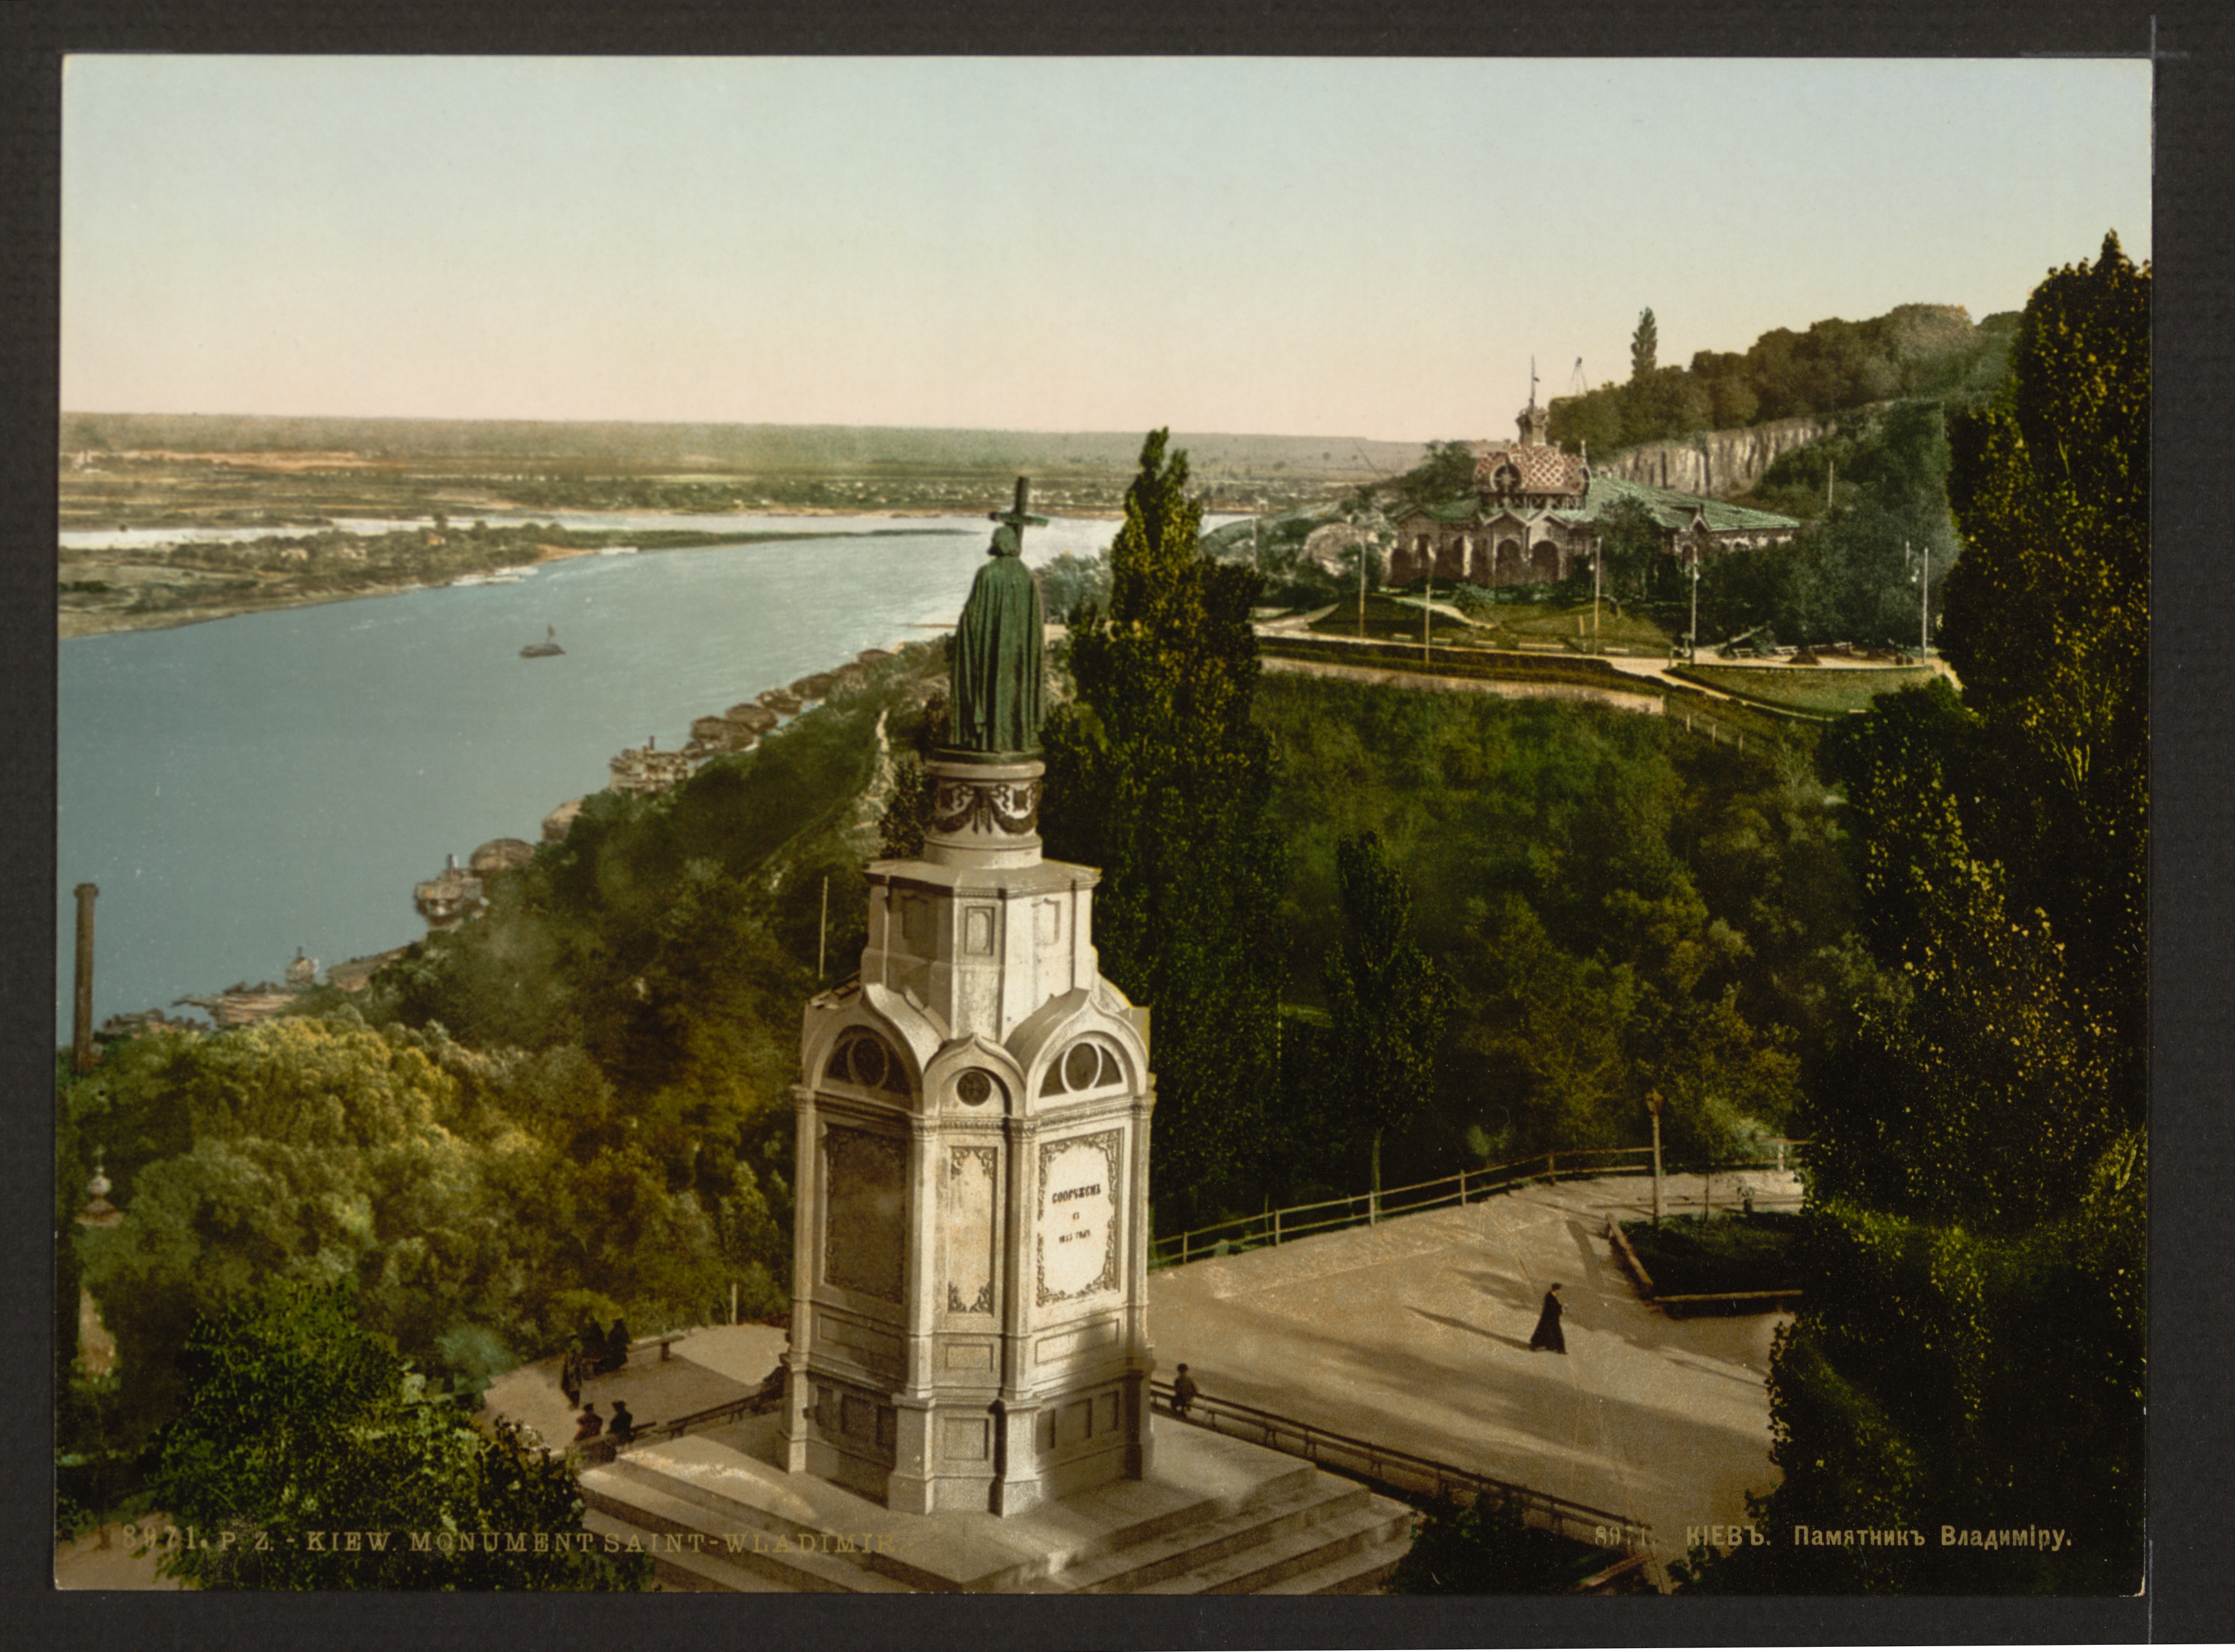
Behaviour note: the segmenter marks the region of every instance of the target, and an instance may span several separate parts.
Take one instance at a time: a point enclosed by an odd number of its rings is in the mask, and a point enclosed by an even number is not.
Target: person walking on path
[[[570,1406],[580,1404],[583,1360],[578,1344],[570,1344],[562,1359],[560,1374],[560,1384],[562,1393]]]
[[[1563,1309],[1558,1295],[1562,1287],[1556,1282],[1550,1288],[1544,1297],[1542,1311],[1530,1342],[1531,1351],[1546,1350],[1563,1354],[1566,1353],[1561,1322]]]
[[[1198,1386],[1189,1373],[1189,1367],[1184,1362],[1176,1366],[1172,1400],[1174,1415],[1184,1419],[1199,1392]]]

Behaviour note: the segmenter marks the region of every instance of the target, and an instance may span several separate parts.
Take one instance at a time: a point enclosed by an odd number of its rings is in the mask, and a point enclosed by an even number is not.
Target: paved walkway
[[[1687,1527],[1744,1520],[1744,1494],[1773,1485],[1766,1378],[1778,1314],[1674,1318],[1644,1302],[1603,1236],[1607,1218],[1649,1213],[1650,1178],[1623,1177],[1542,1184],[1481,1202],[1157,1272],[1150,1277],[1150,1328],[1162,1379],[1183,1360],[1203,1392],[1645,1520],[1653,1527],[1651,1548],[1663,1560],[1682,1555]],[[1729,1205],[1741,1180],[1754,1188],[1758,1205],[1798,1207],[1797,1177],[1754,1172],[1716,1177],[1716,1205]],[[1527,1346],[1546,1287],[1562,1282],[1567,1355],[1534,1352]],[[1669,1210],[1699,1208],[1701,1177],[1668,1177]]]
[[[672,1345],[672,1358],[663,1362],[656,1347],[639,1348],[621,1370],[588,1379],[581,1395],[610,1419],[613,1401],[624,1399],[640,1427],[661,1423],[745,1397],[757,1390],[781,1358],[787,1338],[783,1329],[760,1325],[705,1327],[685,1334]],[[554,1357],[515,1369],[495,1380],[486,1397],[490,1413],[526,1424],[545,1444],[560,1447],[573,1439],[578,1407],[568,1404],[559,1386],[560,1360]]]

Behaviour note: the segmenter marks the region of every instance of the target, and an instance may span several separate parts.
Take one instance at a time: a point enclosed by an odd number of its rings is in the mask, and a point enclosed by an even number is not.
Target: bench
[[[663,1362],[672,1360],[672,1346],[687,1335],[688,1332],[674,1332],[634,1339],[630,1342],[628,1351],[632,1354],[643,1348],[657,1345],[660,1351],[660,1358]]]

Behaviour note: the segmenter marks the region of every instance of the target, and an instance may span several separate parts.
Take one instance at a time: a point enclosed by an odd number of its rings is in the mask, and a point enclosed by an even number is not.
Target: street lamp
[[[1698,626],[1697,610],[1697,598],[1700,573],[1698,544],[1695,540],[1689,547],[1689,567],[1691,591],[1691,607],[1690,627],[1688,636],[1688,663],[1695,665]]]
[[[1595,538],[1592,543],[1593,557],[1593,577],[1592,652],[1595,655],[1600,652],[1600,604],[1603,568],[1603,551],[1600,542]]]
[[[1905,560],[1913,561],[1912,580],[1920,589],[1920,660],[1928,660],[1930,656],[1929,588],[1930,545],[1918,551],[1912,552],[1911,541],[1904,540]]]
[[[1663,1098],[1656,1088],[1648,1092],[1645,1098],[1652,1118],[1654,1192],[1653,1221],[1656,1227],[1660,1224],[1663,1213],[1663,1196],[1661,1123]]]

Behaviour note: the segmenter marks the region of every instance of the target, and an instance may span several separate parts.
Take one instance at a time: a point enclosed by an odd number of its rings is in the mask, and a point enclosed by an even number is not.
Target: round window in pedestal
[[[873,1033],[857,1029],[845,1034],[835,1049],[825,1070],[826,1078],[870,1091],[905,1096],[908,1092],[908,1078],[899,1056]]]
[[[1049,1065],[1040,1087],[1041,1095],[1079,1094],[1122,1087],[1125,1082],[1124,1067],[1115,1050],[1100,1039],[1089,1037],[1073,1043]]]
[[[995,1100],[1004,1093],[1000,1085],[992,1074],[981,1069],[969,1069],[961,1073],[955,1081],[954,1092],[957,1100],[966,1107],[978,1108]]]

